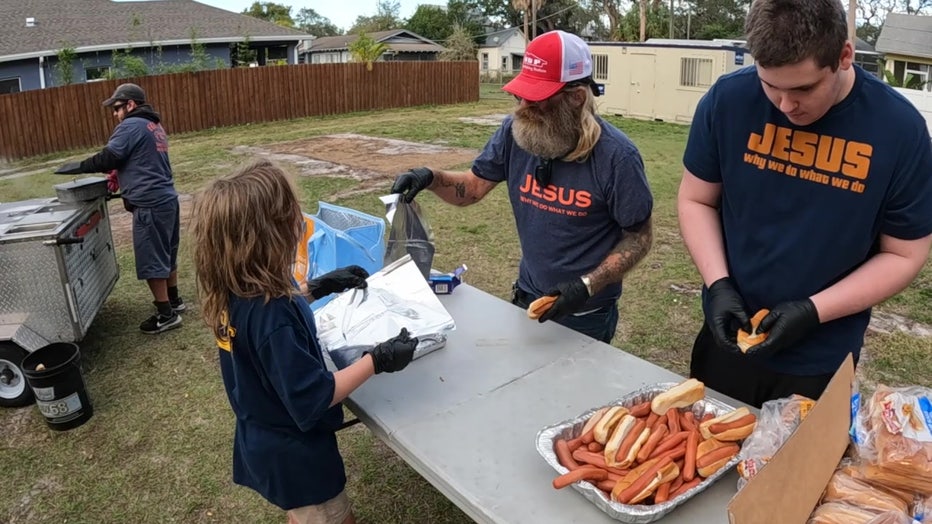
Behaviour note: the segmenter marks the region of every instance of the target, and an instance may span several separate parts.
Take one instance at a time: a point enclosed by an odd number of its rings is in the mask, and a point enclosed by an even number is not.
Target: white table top
[[[557,474],[536,451],[536,435],[542,428],[576,416],[649,384],[682,381],[682,377],[622,351],[551,322],[542,324],[528,319],[524,310],[465,284],[440,299],[455,320],[457,329],[449,336],[446,347],[413,361],[403,372],[379,375],[369,380],[346,400],[347,406],[377,435],[427,480],[477,522],[520,523],[616,522],[571,488],[555,491],[550,483]],[[727,522],[726,506],[736,491],[737,474],[733,471],[693,499],[675,509],[660,522],[698,524]],[[737,405],[735,401],[708,391],[709,395]]]

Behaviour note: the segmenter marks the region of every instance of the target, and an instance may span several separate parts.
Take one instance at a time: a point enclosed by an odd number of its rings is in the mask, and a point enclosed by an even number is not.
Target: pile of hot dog
[[[744,407],[718,417],[710,413],[698,419],[690,407],[705,397],[704,384],[694,379],[689,379],[643,403],[629,407],[613,406],[600,409],[587,420],[579,434],[571,439],[555,440],[555,453],[559,462],[570,471],[552,480],[554,488],[559,489],[580,481],[591,482],[611,500],[623,504],[658,504],[676,498],[727,464],[740,450],[739,442],[752,433],[757,418]]]

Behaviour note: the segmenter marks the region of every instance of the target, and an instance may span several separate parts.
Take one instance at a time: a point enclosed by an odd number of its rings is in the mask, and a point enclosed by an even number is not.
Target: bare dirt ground
[[[296,168],[300,176],[322,176],[347,178],[359,181],[355,188],[330,196],[334,199],[384,189],[397,174],[413,167],[425,166],[446,169],[470,162],[478,154],[475,150],[373,137],[355,134],[335,134],[275,144],[264,147],[252,147],[238,146],[231,149],[234,153],[256,157],[265,157],[282,164],[289,164]],[[111,224],[115,245],[130,245],[132,216],[125,211],[120,200],[110,201]],[[183,228],[190,216],[192,196],[184,194],[180,198]]]

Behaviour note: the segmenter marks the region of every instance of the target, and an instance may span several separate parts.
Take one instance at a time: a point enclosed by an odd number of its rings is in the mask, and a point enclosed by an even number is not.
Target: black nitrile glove
[[[745,306],[743,300],[733,286],[730,277],[723,277],[712,284],[708,289],[710,311],[706,319],[708,325],[718,346],[724,349],[740,354],[741,350],[737,345],[737,330],[750,322],[745,310]]]
[[[307,282],[308,291],[313,297],[316,300],[333,293],[342,292],[349,289],[356,288],[363,289],[367,287],[366,279],[370,274],[363,268],[356,265],[353,265],[335,270],[320,276]]]
[[[54,171],[55,174],[79,174],[84,172],[81,166],[81,162],[69,162],[64,164]]]
[[[419,167],[410,170],[397,176],[391,189],[391,193],[398,193],[402,194],[406,203],[410,203],[420,191],[427,188],[433,182],[434,176],[433,172],[429,169],[425,167]]]
[[[771,309],[769,313],[761,320],[757,332],[765,332],[769,335],[763,342],[748,349],[747,354],[759,357],[769,357],[797,344],[816,329],[820,324],[818,312],[813,302],[809,298],[797,301],[784,302]]]
[[[384,372],[395,372],[404,369],[412,360],[419,340],[415,337],[410,337],[407,328],[402,328],[398,336],[381,343],[371,350],[363,354],[372,354],[375,372],[377,374]]]
[[[549,310],[539,317],[538,321],[542,323],[549,320],[556,319],[578,312],[584,307],[590,297],[588,290],[580,277],[576,279],[558,284],[556,288],[545,294],[552,296],[558,296],[557,300],[553,303]]]

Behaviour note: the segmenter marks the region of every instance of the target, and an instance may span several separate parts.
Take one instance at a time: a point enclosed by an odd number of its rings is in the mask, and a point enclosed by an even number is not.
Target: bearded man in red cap
[[[556,296],[556,301],[538,320],[542,322],[552,320],[604,342],[611,342],[616,330],[623,277],[648,253],[652,240],[651,216],[653,201],[640,154],[629,137],[596,115],[595,100],[603,87],[592,80],[592,55],[583,39],[562,31],[551,31],[536,38],[528,45],[520,74],[502,88],[517,99],[514,111],[493,135],[468,171],[458,172],[420,167],[398,175],[391,190],[410,202],[422,189],[429,189],[449,204],[465,206],[479,201],[501,182],[505,182],[515,217],[522,253],[518,277],[514,284],[512,302],[523,308],[543,295]]]

